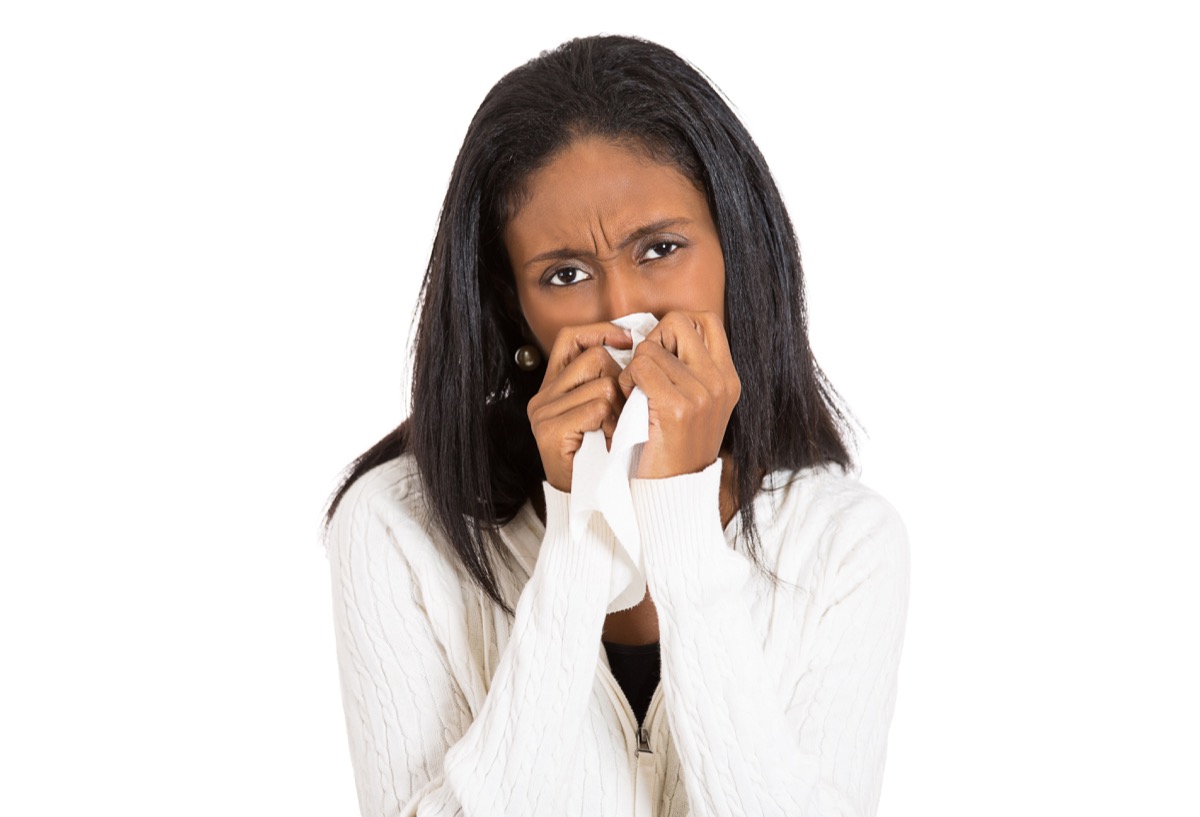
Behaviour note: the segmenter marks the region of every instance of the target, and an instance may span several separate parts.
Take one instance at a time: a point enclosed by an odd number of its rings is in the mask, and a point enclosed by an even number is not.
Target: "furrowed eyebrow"
[[[628,234],[617,246],[618,251],[623,250],[631,244],[657,232],[673,227],[691,223],[691,219],[681,218],[661,220],[641,227]],[[577,249],[566,247],[562,247],[537,255],[525,263],[526,268],[536,263],[567,258],[586,257],[593,255],[595,250],[589,249]]]

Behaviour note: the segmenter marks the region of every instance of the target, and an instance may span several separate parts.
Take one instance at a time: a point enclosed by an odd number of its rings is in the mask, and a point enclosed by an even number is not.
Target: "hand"
[[[527,411],[548,482],[559,491],[570,492],[574,457],[581,445],[584,433],[593,430],[603,430],[608,446],[626,399],[616,381],[621,368],[603,346],[628,349],[632,347],[632,338],[627,331],[610,322],[563,328],[559,331],[548,359],[546,373],[539,391],[529,402]]]
[[[733,364],[725,332],[718,316],[711,312],[669,312],[639,345],[630,362],[617,379],[622,393],[627,398],[636,384],[647,395],[649,409],[649,438],[643,448],[637,472],[638,478],[660,478],[701,471],[717,459],[730,416],[740,396],[740,382]]]

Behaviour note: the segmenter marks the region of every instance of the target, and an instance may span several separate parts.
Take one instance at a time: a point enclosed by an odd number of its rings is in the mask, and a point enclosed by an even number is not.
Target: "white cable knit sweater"
[[[614,542],[604,523],[595,520],[582,541],[570,541],[568,519],[570,496],[545,483],[546,524],[527,505],[501,532],[521,569],[498,567],[504,599],[516,607],[513,621],[469,580],[431,520],[413,458],[405,456],[365,473],[347,492],[333,518],[329,542],[338,656],[349,740],[362,815],[498,815],[688,815],[874,815],[878,803],[907,607],[908,545],[904,527],[889,504],[836,467],[773,474],[754,501],[765,561],[789,584],[774,588],[735,543],[740,516],[722,531],[718,508],[721,460],[697,474],[631,483],[645,553],[647,580],[659,617],[662,675],[640,735],[601,644]]]

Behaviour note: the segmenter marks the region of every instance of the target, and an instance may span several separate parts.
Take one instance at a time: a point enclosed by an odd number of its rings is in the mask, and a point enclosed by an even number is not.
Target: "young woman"
[[[634,38],[604,37],[571,41],[508,74],[491,90],[472,122],[453,171],[423,288],[410,419],[355,462],[327,515],[340,674],[355,776],[363,815],[870,815],[878,802],[907,604],[908,554],[905,532],[891,506],[852,478],[842,413],[808,346],[798,245],[778,192],[758,148],[719,95],[696,70],[667,49]],[[629,483],[647,593],[634,607],[608,610],[618,542],[598,515],[581,531],[570,524],[573,466],[585,434],[600,429],[608,441],[635,387],[648,401],[650,427]],[[646,312],[659,319],[623,370],[607,349],[630,349],[633,338],[612,320]]]

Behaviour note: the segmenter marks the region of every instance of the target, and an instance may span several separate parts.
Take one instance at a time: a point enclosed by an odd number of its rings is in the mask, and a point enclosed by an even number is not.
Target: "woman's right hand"
[[[632,347],[632,338],[628,331],[608,322],[565,327],[559,331],[548,359],[545,377],[539,391],[529,402],[527,411],[548,482],[559,491],[570,492],[574,457],[586,432],[599,429],[603,431],[608,446],[625,401],[623,393],[617,382],[621,369],[603,345],[627,349]]]

